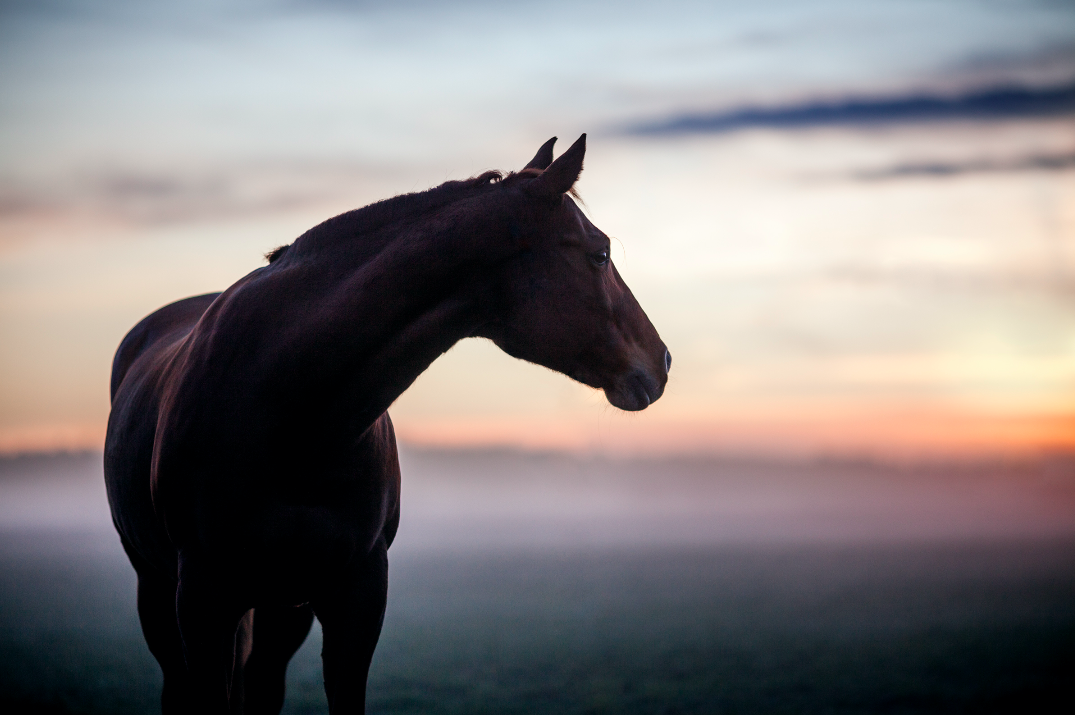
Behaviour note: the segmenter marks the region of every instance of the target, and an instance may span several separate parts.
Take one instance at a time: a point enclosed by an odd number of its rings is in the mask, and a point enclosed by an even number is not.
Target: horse
[[[332,715],[364,712],[368,671],[383,622],[387,594],[388,558],[400,520],[400,471],[389,405],[440,355],[467,336],[489,339],[509,355],[541,365],[602,391],[613,407],[640,411],[662,396],[671,364],[671,354],[611,262],[609,238],[577,208],[574,186],[583,167],[586,134],[553,162],[553,137],[519,172],[495,172],[384,200],[331,218],[267,255],[268,261],[223,292],[182,299],[147,316],[125,336],[114,357],[104,466],[113,523],[138,579],[137,606],[145,640],[163,670],[163,713],[278,713],[282,707],[286,664],[306,637],[315,615],[322,625],[324,686]]]

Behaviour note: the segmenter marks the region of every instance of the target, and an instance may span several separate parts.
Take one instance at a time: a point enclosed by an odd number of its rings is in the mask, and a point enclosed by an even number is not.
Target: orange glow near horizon
[[[1051,453],[1075,453],[1075,410],[1064,414],[1004,415],[941,409],[927,411],[920,408],[820,409],[814,412],[731,414],[702,421],[668,419],[640,420],[603,411],[592,419],[552,420],[536,417],[491,418],[471,417],[437,420],[396,420],[397,436],[403,444],[419,447],[454,448],[498,448],[628,456],[723,455],[790,457],[844,456],[902,460],[929,459],[979,459],[1034,457]],[[104,423],[46,425],[6,431],[0,439],[0,456],[39,452],[100,450],[104,444]]]
[[[530,450],[608,453],[633,456],[708,455],[780,456],[797,457],[835,456],[874,457],[885,459],[971,459],[1034,456],[1052,452],[1075,452],[1075,415],[1001,416],[947,412],[925,413],[905,411],[879,414],[730,418],[705,424],[691,423],[647,425],[644,429],[622,424],[598,438],[575,425],[551,424],[537,421],[517,422],[463,420],[443,423],[413,424],[396,430],[402,442],[418,446],[457,448],[514,447]]]

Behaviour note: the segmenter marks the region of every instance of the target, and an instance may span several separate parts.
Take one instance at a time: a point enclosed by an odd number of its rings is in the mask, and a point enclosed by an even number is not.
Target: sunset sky
[[[400,439],[415,444],[516,446],[615,453],[869,454],[895,457],[1009,455],[1075,448],[1075,24],[1075,5],[1055,2],[907,1],[598,3],[594,2],[232,2],[219,3],[73,2],[3,4],[0,21],[0,452],[101,447],[107,414],[111,355],[126,331],[143,316],[174,299],[224,288],[263,263],[262,254],[343,210],[491,169],[518,169],[553,134],[562,152],[581,132],[589,132],[586,166],[578,187],[592,221],[614,238],[613,260],[673,353],[674,365],[666,395],[642,414],[619,413],[595,392],[550,371],[513,360],[485,341],[465,341],[442,357],[391,408]],[[847,106],[919,107],[922,100],[949,102],[936,112],[863,122]],[[1031,98],[1000,113],[978,112],[975,98],[1016,86]]]

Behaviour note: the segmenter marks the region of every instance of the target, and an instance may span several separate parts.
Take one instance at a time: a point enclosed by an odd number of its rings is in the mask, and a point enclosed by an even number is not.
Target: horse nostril
[[[672,363],[672,359],[669,351],[666,349],[664,358],[664,362],[666,374],[670,372],[670,368]]]

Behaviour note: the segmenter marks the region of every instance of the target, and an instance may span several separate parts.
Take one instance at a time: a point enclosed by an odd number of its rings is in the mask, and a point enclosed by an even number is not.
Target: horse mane
[[[303,233],[294,243],[315,244],[323,240],[332,240],[342,235],[354,238],[372,235],[384,227],[403,220],[413,220],[495,184],[511,186],[524,180],[532,179],[543,173],[540,169],[526,168],[516,172],[503,173],[495,170],[486,171],[477,176],[462,180],[449,181],[425,191],[408,193],[381,200],[363,207],[349,211],[329,219]],[[266,253],[265,257],[271,265],[286,254],[293,244],[284,244]],[[569,193],[578,198],[577,193],[573,187]]]
[[[290,244],[284,244],[273,249],[265,254],[264,255],[265,259],[271,264],[284,255],[290,247]]]

